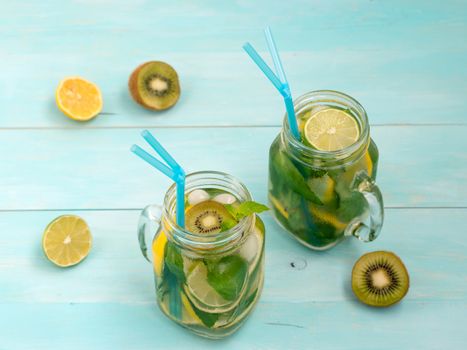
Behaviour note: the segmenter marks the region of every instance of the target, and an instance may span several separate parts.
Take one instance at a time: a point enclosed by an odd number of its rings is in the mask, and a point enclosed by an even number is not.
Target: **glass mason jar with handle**
[[[199,335],[210,338],[222,338],[236,331],[243,323],[256,304],[262,291],[264,275],[264,253],[265,231],[264,224],[256,214],[245,217],[234,227],[223,231],[217,230],[200,233],[194,233],[177,225],[175,220],[176,200],[176,188],[174,184],[166,193],[163,206],[153,205],[147,206],[141,214],[138,230],[138,237],[142,254],[153,264],[155,279],[157,303],[164,314],[175,322]],[[236,205],[246,201],[251,201],[251,196],[246,187],[233,177],[224,173],[207,171],[189,174],[186,178],[186,217],[187,225],[212,225],[214,220],[223,215],[222,208],[218,209],[219,204]]]
[[[303,142],[292,137],[286,117],[281,132],[271,145],[269,156],[269,201],[275,217],[279,224],[301,243],[315,250],[323,250],[331,248],[348,236],[353,236],[363,241],[373,241],[379,233],[383,222],[383,201],[381,193],[375,182],[378,160],[378,151],[375,143],[371,140],[367,116],[363,107],[354,99],[342,93],[334,91],[313,91],[302,96],[293,102]],[[342,131],[342,143],[335,137]],[[325,149],[319,149],[316,144]]]

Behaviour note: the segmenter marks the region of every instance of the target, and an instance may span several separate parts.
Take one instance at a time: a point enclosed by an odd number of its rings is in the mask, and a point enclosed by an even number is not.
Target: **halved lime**
[[[334,108],[328,108],[319,111],[312,115],[307,121],[304,128],[304,134],[306,139],[312,147],[322,151],[335,151],[343,149],[351,145],[356,142],[360,134],[360,132],[358,124],[354,117],[342,110]]]
[[[55,264],[61,267],[68,267],[79,263],[88,255],[92,244],[92,237],[88,225],[83,219],[78,216],[72,215],[63,215],[53,220],[47,227],[44,232],[43,237],[42,244],[44,252],[48,259]]]

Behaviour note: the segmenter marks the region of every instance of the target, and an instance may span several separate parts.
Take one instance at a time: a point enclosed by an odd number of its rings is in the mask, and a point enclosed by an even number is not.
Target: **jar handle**
[[[365,171],[361,171],[356,174],[352,184],[351,190],[361,193],[367,202],[369,210],[362,215],[352,220],[348,225],[345,231],[345,235],[352,235],[364,242],[370,242],[377,238],[380,232],[384,218],[384,207],[382,195],[379,188],[371,178],[367,174]]]
[[[143,255],[149,262],[152,262],[152,249],[148,249],[148,242],[152,242],[152,240],[159,229],[161,221],[162,213],[162,207],[158,205],[147,205],[142,211],[139,218],[137,233],[140,248]],[[151,248],[151,244],[149,247]]]

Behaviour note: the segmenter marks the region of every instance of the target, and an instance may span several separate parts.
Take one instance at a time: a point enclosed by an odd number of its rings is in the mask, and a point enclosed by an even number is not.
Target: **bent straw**
[[[175,179],[175,175],[172,169],[171,169],[161,162],[152,156],[140,147],[136,145],[131,146],[131,151],[151,165],[173,180]]]
[[[145,139],[161,157],[168,163],[170,167],[164,164],[155,158],[138,146],[134,144],[131,148],[131,151],[148,163],[176,182],[176,219],[179,226],[183,228],[185,227],[185,217],[184,213],[185,209],[185,202],[184,198],[185,188],[185,172],[173,158],[149,131],[145,130],[141,133]]]
[[[180,168],[179,164],[175,161],[175,160],[165,149],[151,133],[147,130],[144,130],[140,133],[143,137],[150,145],[166,162],[173,169],[178,168],[176,167]]]
[[[145,130],[141,133],[143,137],[160,156],[169,166],[165,165],[138,146],[134,144],[131,148],[131,151],[170,178],[175,181],[177,194],[176,195],[176,214],[177,224],[181,227],[185,227],[185,218],[184,214],[185,206],[184,194],[185,190],[185,172],[169,153],[164,148],[152,134],[147,130]],[[178,318],[181,316],[181,303],[179,285],[173,278],[175,277],[171,274],[167,275],[168,281],[171,286],[170,291],[170,301],[169,306],[171,314]]]
[[[270,54],[273,60],[274,66],[277,74],[282,84],[288,84],[279,54],[270,27],[268,26],[265,30],[265,34]]]
[[[246,52],[281,94],[283,96],[287,114],[289,126],[292,134],[297,140],[300,140],[300,135],[297,122],[294,108],[289,86],[285,76],[276,46],[270,30],[266,29],[266,35],[270,52],[274,62],[275,67],[281,79],[278,78],[252,46],[250,43],[246,43],[243,47]]]
[[[249,42],[244,44],[243,48],[254,62],[266,76],[281,94],[283,94],[283,85],[279,79],[257,52]]]

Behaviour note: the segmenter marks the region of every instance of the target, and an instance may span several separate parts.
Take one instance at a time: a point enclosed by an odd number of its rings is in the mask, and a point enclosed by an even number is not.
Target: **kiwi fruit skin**
[[[178,75],[174,68],[168,64],[164,62],[160,61],[149,61],[140,65],[134,70],[130,76],[128,84],[129,90],[131,95],[135,102],[146,108],[151,110],[155,110],[159,111],[168,109],[175,105],[178,101],[181,92],[179,80]],[[154,98],[151,104],[144,100],[139,88],[139,77],[142,69],[149,65],[158,66],[164,69],[170,70],[173,76],[172,87],[174,90],[174,96],[171,100],[164,101],[164,97]]]
[[[352,289],[357,298],[364,304],[375,307],[388,307],[397,303],[405,297],[409,289],[410,281],[408,272],[402,260],[394,253],[387,251],[376,251],[374,252],[366,253],[359,258],[355,264],[352,271]],[[369,298],[361,292],[361,285],[359,282],[359,277],[361,277],[365,267],[363,265],[369,262],[377,263],[377,261],[385,258],[389,262],[393,264],[392,268],[397,272],[399,279],[400,287],[398,291],[397,290],[398,295],[390,296],[383,300],[375,298]]]
[[[231,219],[232,217],[227,210],[223,205],[217,202],[210,200],[196,204],[188,209],[185,215],[186,229],[191,232],[197,234],[215,234],[221,232],[221,226],[222,222],[226,219]],[[204,232],[199,228],[200,222],[198,221],[204,212],[212,212],[216,211],[220,220],[218,226],[214,229]]]

